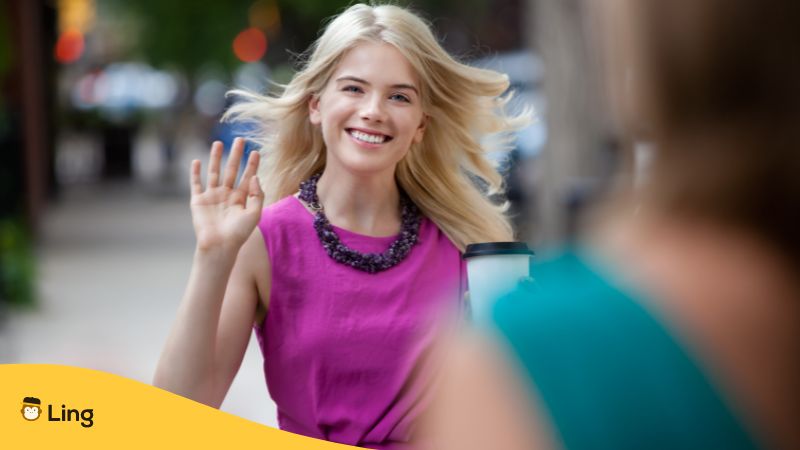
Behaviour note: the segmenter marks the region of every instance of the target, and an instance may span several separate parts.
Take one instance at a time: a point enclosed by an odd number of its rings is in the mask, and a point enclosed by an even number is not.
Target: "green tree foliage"
[[[105,0],[105,5],[112,7],[120,14],[127,15],[138,24],[138,38],[134,50],[139,58],[160,67],[169,66],[178,67],[190,75],[209,63],[231,70],[240,63],[232,52],[232,42],[238,33],[249,26],[249,11],[255,0],[139,0],[135,1]],[[281,18],[279,33],[270,37],[270,47],[266,60],[273,64],[287,61],[292,53],[302,52],[317,38],[324,22],[355,2],[351,0],[269,0],[276,2]],[[463,22],[469,26],[477,26],[488,5],[487,0],[425,0],[417,1],[395,0],[390,3],[412,7],[437,23],[439,18],[450,17]]]
[[[32,305],[35,298],[34,286],[35,272],[35,267],[32,242],[30,236],[20,220],[5,219],[0,221],[0,304],[5,300],[11,304],[22,305]]]
[[[134,20],[139,23],[139,39],[135,51],[145,60],[157,66],[174,66],[182,69],[190,75],[211,61],[228,69],[234,67],[239,63],[231,49],[232,43],[237,34],[248,26],[248,8],[253,0],[139,0],[132,2],[116,0],[115,8],[121,13],[132,14]]]

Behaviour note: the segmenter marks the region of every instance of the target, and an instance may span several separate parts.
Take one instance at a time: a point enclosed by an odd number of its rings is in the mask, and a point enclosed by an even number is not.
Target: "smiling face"
[[[362,43],[344,54],[323,91],[309,101],[309,112],[311,123],[320,126],[327,151],[327,169],[342,170],[361,175],[393,174],[397,164],[406,154],[413,143],[421,142],[424,131],[424,119],[418,79],[410,63],[394,46],[384,43]]]

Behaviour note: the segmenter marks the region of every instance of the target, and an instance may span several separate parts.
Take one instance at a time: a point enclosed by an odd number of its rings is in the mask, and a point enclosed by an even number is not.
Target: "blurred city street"
[[[105,182],[101,187],[81,185],[64,189],[60,200],[45,211],[37,254],[37,286],[40,302],[34,309],[12,311],[0,333],[1,346],[0,363],[44,363],[72,365],[114,373],[146,383],[150,383],[161,350],[175,315],[190,268],[194,242],[188,203],[188,192],[173,186],[156,189],[130,181],[126,182]],[[260,354],[256,342],[252,339],[241,369],[221,409],[267,425],[276,426],[274,405],[269,398],[264,382]]]
[[[269,328],[270,382],[279,404],[284,430],[365,448],[413,448],[435,442],[437,450],[500,448],[800,448],[800,2],[637,1],[636,0],[0,0],[0,367],[23,375],[0,377],[0,393],[15,402],[20,442],[98,449],[92,424],[102,405],[87,396],[124,406],[126,416],[109,430],[112,445],[129,432],[168,422],[175,446],[185,447],[185,434],[230,446],[225,420],[170,414],[188,420],[188,429],[151,416],[157,408],[142,396],[50,372],[61,365],[113,374],[150,386],[170,332],[175,330],[157,383],[172,390],[217,398],[219,377],[228,377],[232,364],[208,364],[206,356],[243,348],[245,332],[250,339],[238,372],[219,410],[278,429],[277,407],[265,385],[264,360],[248,319],[246,291],[271,270],[270,286],[289,301],[272,301]],[[316,229],[296,225],[310,218],[304,208],[268,210],[260,219],[270,239],[269,265],[240,238],[253,230],[252,197],[229,189],[238,166],[236,185],[255,190],[252,174],[258,175],[266,206],[299,189]],[[197,247],[190,196],[201,249],[245,249],[231,278],[217,259],[199,257],[180,322],[176,322]],[[471,314],[454,322],[437,306],[452,296],[471,298]],[[0,416],[0,442],[14,447],[15,436]],[[49,431],[27,422],[81,422],[78,428],[53,424]],[[232,293],[219,318],[214,311],[224,292]]]
[[[318,37],[319,26],[352,2],[304,2],[272,0],[234,0],[229,2],[69,0],[54,2],[14,0],[0,3],[0,325],[0,362],[61,364],[96,369],[150,384],[165,340],[175,318],[192,263],[194,235],[190,220],[188,180],[190,161],[198,157],[206,168],[210,142],[220,139],[229,149],[235,136],[250,137],[246,152],[259,147],[260,121],[220,121],[224,113],[247,96],[225,94],[235,90],[276,95],[300,67],[303,53]],[[515,98],[507,105],[509,115],[535,109],[535,120],[512,134],[506,148],[486,137],[486,147],[504,147],[489,156],[505,177],[512,218],[521,238],[535,243],[567,230],[561,193],[567,192],[571,212],[576,204],[573,185],[584,186],[596,176],[591,170],[574,170],[572,162],[590,160],[572,149],[594,148],[594,128],[586,122],[560,133],[571,138],[562,142],[548,130],[548,110],[543,75],[544,60],[530,47],[543,29],[531,25],[534,1],[488,0],[449,3],[421,0],[412,8],[432,23],[444,49],[469,64],[506,73]],[[276,427],[276,411],[266,389],[260,353],[254,338],[222,409],[248,419]],[[557,124],[585,109],[585,89],[570,102],[556,102]],[[550,142],[558,144],[558,158],[539,157]],[[585,80],[572,77],[562,83],[572,91]],[[564,73],[584,74],[580,67],[568,66]],[[589,133],[582,142],[573,137]]]

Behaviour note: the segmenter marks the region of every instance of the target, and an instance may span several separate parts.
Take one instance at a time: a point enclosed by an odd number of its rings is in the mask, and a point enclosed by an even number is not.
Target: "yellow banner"
[[[346,450],[354,447],[310,438],[268,427],[218,410],[146,384],[108,373],[87,369],[67,366],[30,364],[0,364],[0,448],[51,448],[55,449],[74,448],[88,449],[151,448],[191,449],[206,448],[245,448]]]

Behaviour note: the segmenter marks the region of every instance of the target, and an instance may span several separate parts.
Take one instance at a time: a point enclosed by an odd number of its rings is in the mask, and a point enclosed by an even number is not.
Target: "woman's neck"
[[[392,173],[369,176],[357,176],[332,169],[326,168],[317,184],[317,195],[328,219],[334,225],[361,234],[373,236],[389,236],[397,234],[400,230],[401,218],[399,205],[400,193]]]

